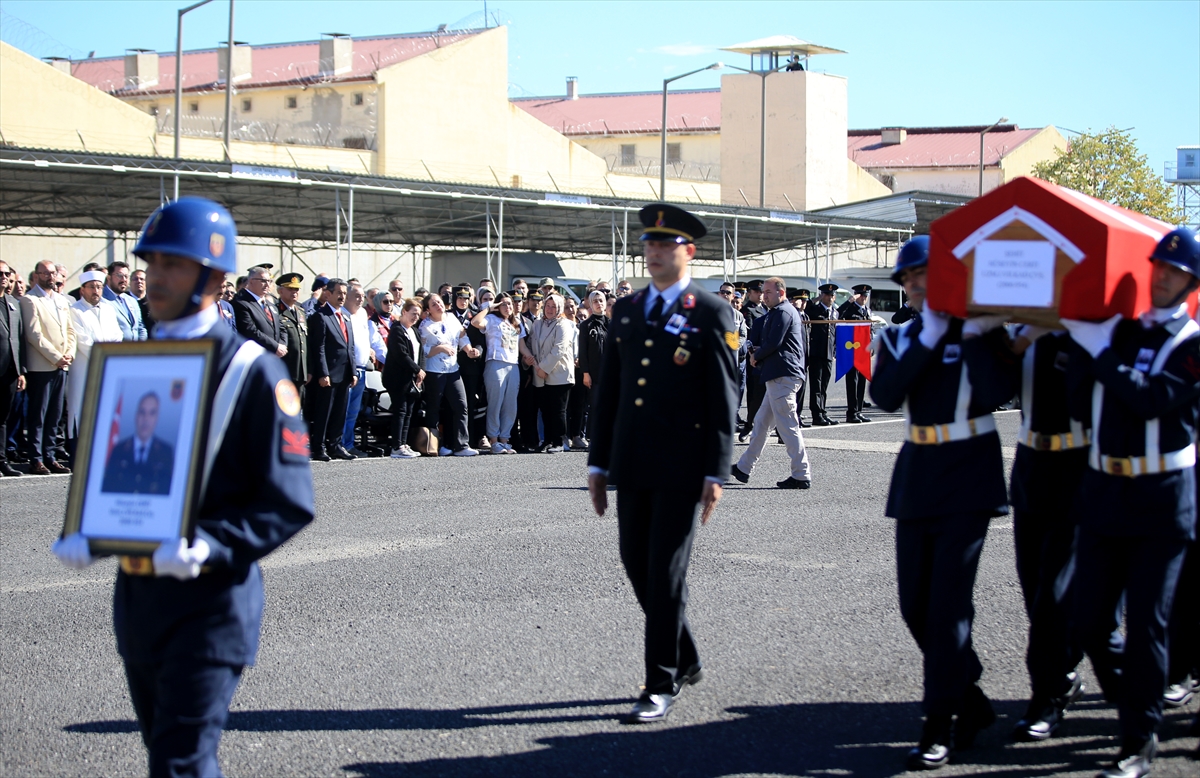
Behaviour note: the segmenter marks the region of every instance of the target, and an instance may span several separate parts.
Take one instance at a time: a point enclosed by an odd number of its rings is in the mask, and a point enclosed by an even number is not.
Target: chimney
[[[319,45],[319,68],[321,76],[336,76],[350,72],[352,68],[353,40],[349,35],[341,33],[324,33]]]
[[[234,49],[232,59],[232,81],[235,83],[249,79],[252,74],[252,46],[245,42],[239,41],[234,41]],[[225,83],[227,77],[229,56],[228,55],[228,44],[221,44],[218,50],[218,79],[219,83]]]
[[[907,133],[905,128],[895,127],[891,128],[883,128],[881,131],[881,144],[885,146],[896,145],[902,144],[906,139]]]
[[[571,100],[578,100],[578,77],[572,76],[566,78],[566,99]]]
[[[69,75],[72,75],[71,66],[71,62],[69,59],[61,57],[46,57],[43,61],[62,73]]]
[[[159,60],[158,55],[155,51],[144,49],[127,49],[124,61],[125,78],[124,85],[126,89],[144,89],[157,86],[159,79]]]

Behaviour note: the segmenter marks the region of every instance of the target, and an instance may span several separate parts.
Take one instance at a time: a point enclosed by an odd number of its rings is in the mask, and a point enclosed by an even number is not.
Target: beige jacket
[[[528,342],[529,348],[538,366],[549,375],[543,380],[534,371],[534,387],[540,387],[547,385],[556,386],[574,384],[575,345],[576,329],[573,323],[564,318],[550,320],[540,319],[533,322]]]
[[[64,356],[74,358],[76,350],[76,335],[69,309],[72,299],[62,293],[47,297],[41,289],[35,286],[25,295],[19,298],[27,346],[26,360],[28,372],[49,372],[59,369],[57,363]]]

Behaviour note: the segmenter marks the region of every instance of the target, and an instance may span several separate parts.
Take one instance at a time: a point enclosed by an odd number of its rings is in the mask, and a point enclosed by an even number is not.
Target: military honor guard
[[[225,327],[216,304],[226,272],[235,272],[236,229],[229,211],[208,199],[189,197],[162,206],[148,219],[133,253],[146,262],[149,305],[157,323],[156,339],[215,339],[218,350],[210,392],[216,418],[228,417],[219,435],[206,439],[215,447],[199,498],[194,538],[162,543],[150,559],[122,556],[114,591],[114,629],[142,739],[148,751],[150,776],[219,776],[218,747],[231,700],[245,667],[255,662],[265,601],[258,561],[306,526],[313,519],[314,501],[305,428],[295,390],[282,362]],[[94,562],[85,537],[75,533],[54,543],[53,552],[69,567],[82,568]]]
[[[808,359],[808,376],[811,417],[814,426],[835,426],[838,422],[830,418],[826,410],[827,388],[833,373],[836,354],[835,322],[838,318],[838,309],[834,305],[834,296],[837,290],[837,284],[828,283],[818,287],[819,296],[817,300],[808,302],[806,313],[810,321]]]
[[[863,414],[864,401],[867,378],[858,368],[852,366],[845,375],[847,399],[847,409],[846,422],[851,423],[864,423],[872,421]],[[871,315],[869,307],[869,300],[872,287],[866,284],[852,286],[853,296],[838,308],[838,320],[871,321]]]
[[[647,288],[616,301],[604,352],[589,457],[588,491],[598,516],[607,511],[607,485],[615,484],[620,555],[645,619],[645,689],[624,721],[633,724],[665,719],[682,690],[702,678],[701,660],[685,614],[687,598],[686,572],[699,511],[701,524],[711,519],[730,471],[737,399],[736,354],[739,345],[731,307],[690,279],[687,267],[707,229],[699,219],[681,208],[658,202],[641,209],[645,263],[652,282]],[[661,448],[669,442],[673,454],[663,457]]]
[[[1072,383],[1082,388],[1072,412],[1078,420],[1090,419],[1091,439],[1088,464],[1076,504],[1079,525],[1075,585],[1076,628],[1084,650],[1090,658],[1106,697],[1117,704],[1121,739],[1115,763],[1101,774],[1107,778],[1136,778],[1148,774],[1157,751],[1157,730],[1163,719],[1163,696],[1168,680],[1167,629],[1174,594],[1188,544],[1195,539],[1197,485],[1195,479],[1197,425],[1200,417],[1200,327],[1189,317],[1187,302],[1200,286],[1200,238],[1186,227],[1169,232],[1152,252],[1151,307],[1137,322],[1116,316],[1103,323],[1062,321],[1083,352],[1071,364]],[[1108,646],[1113,615],[1123,598],[1126,633],[1124,651],[1118,654]]]
[[[283,343],[287,349],[283,359],[292,380],[298,390],[303,404],[308,382],[312,379],[308,366],[308,318],[298,299],[304,277],[297,272],[282,274],[276,281],[279,303],[277,308]]]
[[[950,748],[971,748],[978,732],[995,722],[995,712],[978,683],[983,669],[972,645],[973,589],[980,555],[990,519],[1008,513],[1001,447],[991,410],[1011,398],[1015,390],[1014,360],[998,317],[963,320],[927,309],[919,320],[885,330],[873,374],[871,397],[884,411],[906,410],[906,438],[896,462],[887,501],[887,516],[896,519],[897,575],[901,614],[924,658],[924,727],[919,743],[908,755],[909,769],[933,769],[948,763]],[[924,304],[929,237],[918,235],[901,248],[892,279],[903,287],[917,309]]]
[[[743,442],[748,438],[753,426],[753,421],[764,399],[766,390],[761,377],[761,372],[747,363],[743,363],[745,378],[745,392],[747,407],[746,423],[742,427],[739,441]],[[766,316],[768,309],[763,303],[763,280],[752,280],[745,285],[746,296],[740,311],[744,319],[749,340],[748,348],[754,348],[754,340],[749,334],[754,328],[754,324]]]

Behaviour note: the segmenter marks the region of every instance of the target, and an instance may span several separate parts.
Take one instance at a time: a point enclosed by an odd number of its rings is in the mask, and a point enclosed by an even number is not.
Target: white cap
[[[105,283],[107,279],[107,274],[102,271],[91,270],[93,271],[86,271],[80,274],[80,282],[81,286],[86,283],[93,281],[98,281]]]

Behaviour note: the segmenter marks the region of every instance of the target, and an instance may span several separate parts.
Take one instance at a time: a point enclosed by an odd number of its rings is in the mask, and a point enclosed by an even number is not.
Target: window
[[[353,93],[352,100],[354,106],[362,106],[364,103],[364,96],[362,92]]]
[[[624,167],[636,166],[636,144],[622,144],[620,148],[620,165]]]
[[[200,107],[198,101],[189,101],[189,113],[199,113]]]
[[[681,143],[667,143],[667,162],[670,164],[677,164],[681,163]]]
[[[150,105],[149,108],[149,114],[152,116],[159,116],[159,107],[156,105]]]
[[[294,96],[288,96],[286,99],[286,107],[289,109],[294,109],[298,107],[298,98]]]
[[[242,112],[251,112],[252,108],[252,100],[249,98],[243,98],[241,101],[241,108]]]

